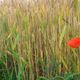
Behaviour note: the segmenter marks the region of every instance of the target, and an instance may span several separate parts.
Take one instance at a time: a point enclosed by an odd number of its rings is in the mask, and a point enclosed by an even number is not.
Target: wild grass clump
[[[24,5],[23,4],[14,2],[15,5],[10,5],[6,3],[1,6],[3,7],[0,7],[0,80],[35,80],[41,76],[48,77],[46,78],[50,79],[58,75],[63,76],[66,74],[71,73],[75,73],[80,72],[80,59],[79,61],[80,53],[80,49],[71,49],[71,48],[67,46],[66,42],[70,39],[74,37],[79,37],[80,35],[80,8],[79,6],[80,4],[78,0],[42,0],[44,1],[40,1],[31,3]],[[62,76],[61,79],[63,80]]]

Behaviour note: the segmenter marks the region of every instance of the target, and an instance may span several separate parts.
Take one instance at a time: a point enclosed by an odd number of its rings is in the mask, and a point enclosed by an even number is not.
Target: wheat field
[[[18,0],[5,0],[3,4],[1,5],[0,6],[0,80],[80,80],[80,48],[75,48],[77,49],[70,48],[67,44],[68,40],[72,39],[74,37],[80,37],[80,1],[78,0],[31,0],[27,2],[28,1],[22,0],[24,1]]]

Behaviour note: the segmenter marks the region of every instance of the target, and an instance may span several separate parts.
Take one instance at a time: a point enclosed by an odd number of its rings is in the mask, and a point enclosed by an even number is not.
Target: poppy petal
[[[73,48],[77,48],[80,47],[80,38],[74,38],[70,40],[70,42],[69,40],[67,44],[71,47]]]

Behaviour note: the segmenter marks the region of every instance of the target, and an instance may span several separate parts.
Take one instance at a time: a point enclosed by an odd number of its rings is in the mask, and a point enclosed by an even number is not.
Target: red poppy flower
[[[70,47],[74,48],[76,48],[80,47],[80,38],[78,37],[76,38],[74,38],[67,42],[69,43],[67,43]]]

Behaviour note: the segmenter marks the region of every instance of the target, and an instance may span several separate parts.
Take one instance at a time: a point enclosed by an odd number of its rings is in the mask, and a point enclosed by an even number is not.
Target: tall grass
[[[80,53],[80,49],[72,49],[66,45],[67,41],[74,37],[76,37],[80,36],[80,9],[78,0],[42,0],[44,1],[39,1],[25,5],[17,3],[13,3],[17,5],[13,5],[9,6],[9,4],[7,5],[6,3],[1,6],[3,7],[0,7],[0,80],[35,80],[41,76],[48,77],[46,78],[51,78],[57,75],[59,75],[63,76],[68,73],[75,73],[80,72],[80,59],[79,61]]]

